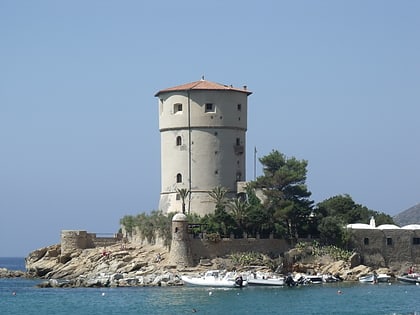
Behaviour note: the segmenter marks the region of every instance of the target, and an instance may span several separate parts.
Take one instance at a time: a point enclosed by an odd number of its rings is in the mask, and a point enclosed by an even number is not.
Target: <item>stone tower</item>
[[[195,213],[202,215],[213,212],[215,207],[214,203],[210,199],[208,193],[218,186],[228,189],[227,197],[234,197],[237,192],[237,183],[245,181],[245,162],[247,119],[247,99],[251,92],[245,87],[237,88],[208,81],[202,80],[162,90],[154,95],[158,97],[159,111],[159,126],[161,137],[161,190],[159,207],[164,213],[173,212],[182,212],[183,208],[182,199],[177,189],[184,189],[189,192],[184,201],[186,213]]]
[[[188,230],[188,226],[187,217],[181,213],[177,213],[172,220],[172,235],[171,248],[169,258],[169,264],[175,265],[181,267],[187,267],[193,265],[192,259],[190,251]]]

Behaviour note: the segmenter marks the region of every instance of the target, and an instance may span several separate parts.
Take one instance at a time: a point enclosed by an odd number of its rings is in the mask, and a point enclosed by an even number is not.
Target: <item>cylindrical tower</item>
[[[198,81],[162,90],[154,95],[159,98],[159,125],[161,136],[161,190],[159,208],[165,213],[182,211],[183,197],[178,193],[178,189],[184,189],[190,193],[184,200],[186,212],[203,215],[214,211],[215,205],[210,199],[208,193],[218,186],[225,187],[228,191],[227,197],[235,197],[237,190],[237,182],[245,181],[245,175],[246,164],[245,153],[247,122],[247,98],[251,93],[246,87],[240,88],[214,83],[203,79]]]
[[[172,218],[172,235],[171,248],[169,258],[169,264],[172,264],[182,268],[184,267],[193,266],[192,259],[190,252],[189,242],[188,227],[187,217],[184,214],[178,213]]]

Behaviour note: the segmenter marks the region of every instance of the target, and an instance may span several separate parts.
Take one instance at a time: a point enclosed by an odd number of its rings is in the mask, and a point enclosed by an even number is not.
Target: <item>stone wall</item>
[[[88,233],[87,231],[75,230],[62,230],[61,233],[61,250],[62,254],[70,253],[74,251],[74,250],[110,246],[122,241],[122,234],[114,234],[111,238],[111,236],[98,237],[96,233]]]
[[[290,249],[290,246],[286,240],[282,239],[274,239],[272,238],[268,239],[246,238],[237,239],[229,238],[225,238],[218,240],[196,239],[190,239],[190,244],[192,257],[194,264],[198,263],[200,259],[207,258],[212,259],[218,257],[223,257],[223,256],[240,252],[256,252],[264,254],[268,254],[278,256]]]

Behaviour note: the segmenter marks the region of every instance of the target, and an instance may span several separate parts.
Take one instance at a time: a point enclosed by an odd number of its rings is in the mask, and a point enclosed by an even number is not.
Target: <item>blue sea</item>
[[[375,285],[369,284],[350,283],[328,284],[296,287],[272,288],[250,287],[239,289],[219,289],[192,287],[186,286],[178,287],[100,288],[59,288],[40,289],[35,287],[39,280],[17,279],[0,279],[0,314],[10,315],[35,314],[61,315],[74,314],[104,315],[113,314],[231,314],[364,314],[389,314],[420,315],[420,286],[396,283]],[[24,258],[0,258],[0,268],[17,269],[24,270]]]

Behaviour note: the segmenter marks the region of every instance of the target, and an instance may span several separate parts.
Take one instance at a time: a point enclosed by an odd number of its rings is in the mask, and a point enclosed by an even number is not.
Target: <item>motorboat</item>
[[[391,280],[391,276],[387,274],[383,273],[381,273],[377,275],[377,282],[389,282]]]
[[[343,281],[341,280],[343,279],[338,276],[335,276],[329,273],[328,274],[324,274],[322,275],[322,279],[324,283],[330,283]]]
[[[366,275],[359,277],[359,282],[364,283],[369,283],[388,282],[391,278],[391,276],[387,275],[388,274],[382,273],[378,274],[374,272],[374,273]]]
[[[181,276],[182,281],[186,284],[198,286],[217,287],[224,287],[237,288],[244,287],[248,285],[248,281],[238,274],[234,272],[226,272],[218,270],[208,270],[203,276],[197,277],[185,276]]]
[[[301,273],[296,273],[293,278],[294,282],[299,285],[318,284],[324,283],[323,282],[323,276],[319,274],[313,275]]]
[[[248,284],[250,286],[284,286],[285,284],[285,278],[280,276],[263,273],[258,273],[260,272],[254,273],[254,272],[249,274],[247,278]]]
[[[400,276],[398,276],[395,278],[401,282],[411,284],[420,284],[420,274],[418,273],[410,273],[408,274],[404,274]]]
[[[320,284],[324,282],[323,279],[323,277],[324,276],[316,274],[318,275],[305,275],[304,277],[306,281],[306,283],[313,284]]]

